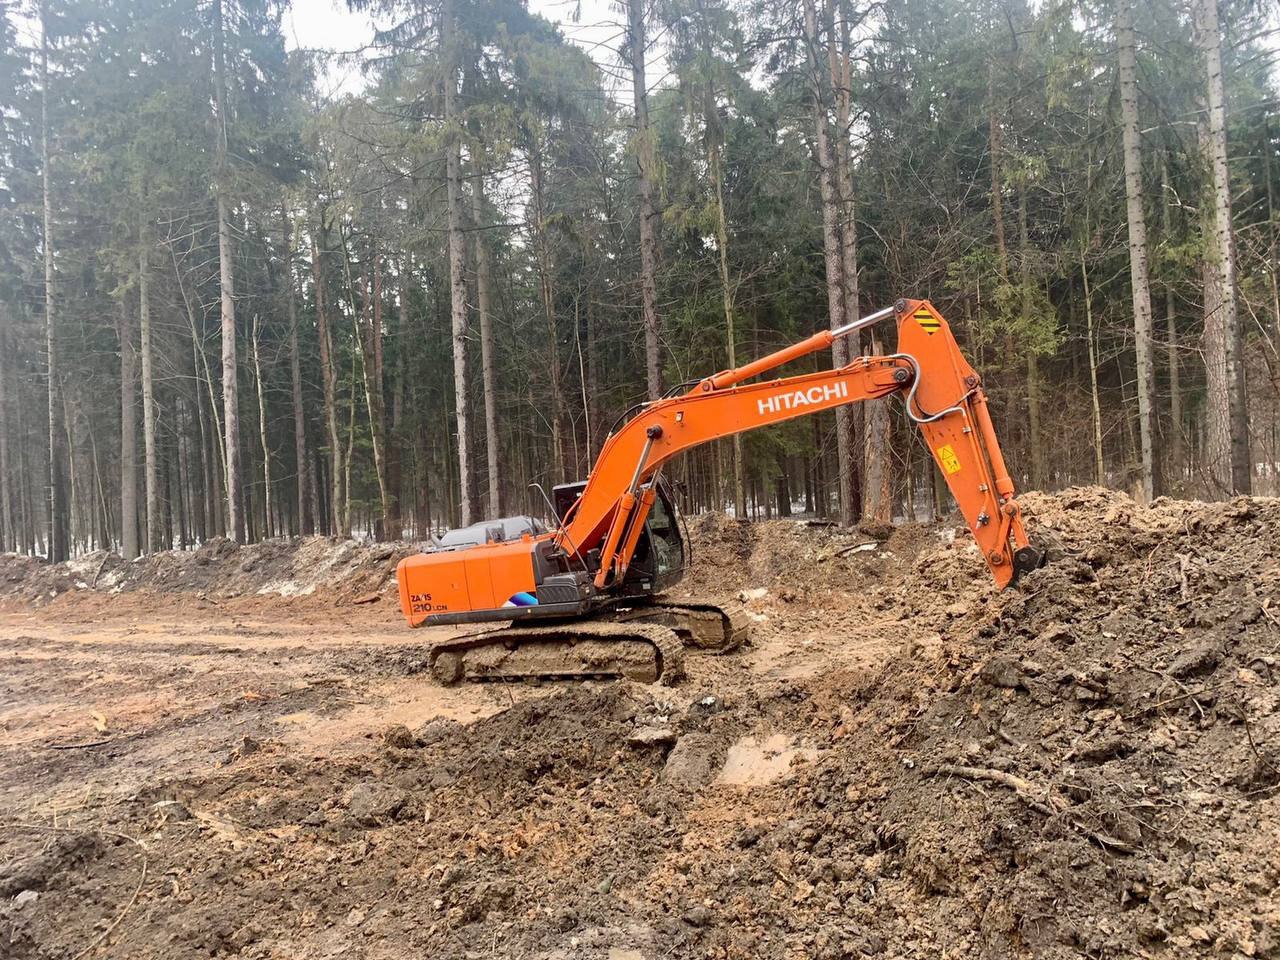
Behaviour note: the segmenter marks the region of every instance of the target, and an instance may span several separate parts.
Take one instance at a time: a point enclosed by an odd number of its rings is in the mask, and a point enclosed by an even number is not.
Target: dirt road
[[[779,523],[749,527],[710,517],[696,523],[700,569],[687,586],[702,593],[743,591],[755,620],[753,644],[731,656],[689,656],[689,679],[674,687],[613,683],[438,687],[422,670],[430,633],[406,631],[386,593],[374,603],[394,556],[320,544],[212,550],[201,564],[181,556],[130,569],[98,560],[64,571],[0,564],[0,957],[473,957],[604,958],[1277,956],[1280,763],[1280,503],[1134,505],[1121,496],[1090,490],[1028,500],[1037,526],[1064,546],[1018,592],[995,595],[972,548],[948,526],[902,527],[888,540]],[[336,549],[330,580],[303,576]]]
[[[780,692],[825,670],[874,664],[903,639],[868,624],[837,637],[826,626],[828,612],[813,603],[754,596],[754,643],[731,657],[690,657],[689,678],[677,689],[623,684],[439,686],[425,671],[425,649],[449,631],[407,630],[386,590],[376,602],[334,605],[325,593],[295,599],[258,594],[220,598],[146,587],[115,594],[73,589],[0,611],[0,834],[1,894],[12,898],[0,926],[0,942],[12,957],[71,957],[103,935],[102,956],[417,956],[424,946],[449,942],[460,950],[468,925],[513,896],[502,883],[449,881],[460,853],[509,859],[517,877],[547,879],[584,872],[582,899],[621,903],[612,888],[621,872],[633,883],[660,858],[657,847],[621,867],[595,857],[628,858],[627,843],[614,831],[664,767],[669,741],[630,747],[624,743],[640,720],[670,733],[673,714],[703,711],[707,722],[748,729],[724,709],[758,688]],[[727,798],[791,777],[791,764],[814,759],[803,722],[792,732],[767,722],[764,734],[737,738],[722,776],[716,772],[729,751],[718,740],[691,755],[687,787],[696,790],[720,778]],[[548,924],[552,937],[537,946],[542,952],[656,949],[657,935],[592,924],[591,905],[574,896],[511,915],[512,930]],[[479,955],[505,955],[507,936],[492,933]],[[494,724],[478,738],[458,733],[487,718]],[[532,794],[512,807],[508,791],[517,784]],[[566,759],[571,769],[562,783],[555,768]],[[606,752],[604,731],[620,738]],[[732,822],[731,806],[713,815]]]

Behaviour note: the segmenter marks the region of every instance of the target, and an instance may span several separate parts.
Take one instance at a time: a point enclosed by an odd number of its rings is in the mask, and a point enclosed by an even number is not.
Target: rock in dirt
[[[1016,661],[1008,657],[997,656],[991,659],[982,667],[980,675],[985,682],[997,687],[1011,689],[1026,689],[1026,682],[1023,669]]]
[[[707,907],[699,905],[692,908],[684,913],[683,918],[685,922],[692,926],[701,928],[710,925],[712,918],[712,913]]]
[[[229,760],[232,761],[246,757],[256,753],[261,749],[261,743],[248,735],[244,735],[231,754]]]
[[[1221,663],[1224,657],[1224,652],[1220,642],[1215,640],[1196,645],[1176,656],[1169,665],[1167,672],[1171,677],[1184,678],[1209,673]]]
[[[57,836],[48,847],[32,855],[15,859],[0,866],[0,898],[7,898],[26,890],[36,891],[50,888],[60,872],[71,869],[100,856],[103,851],[102,843],[94,833],[76,833]]]
[[[408,793],[400,789],[385,784],[373,783],[364,783],[354,787],[348,798],[347,807],[349,815],[357,821],[365,825],[379,825],[390,821],[406,811],[411,799]]]
[[[438,718],[421,725],[416,732],[416,740],[423,746],[431,746],[446,740],[463,726],[453,719]]]
[[[680,738],[668,757],[661,776],[662,782],[679,790],[692,792],[699,789],[713,779],[716,771],[717,743],[709,734],[693,733]]]
[[[40,894],[34,890],[26,889],[17,894],[13,901],[14,907],[21,909],[29,903],[33,903],[38,900]]]
[[[167,822],[183,822],[193,819],[193,815],[186,805],[176,800],[162,800],[152,805],[152,809],[156,810]]]
[[[382,734],[382,741],[385,746],[398,749],[410,749],[417,746],[418,741],[404,724],[396,724],[385,729]]]
[[[639,747],[668,746],[675,744],[677,740],[677,734],[672,728],[664,726],[644,726],[635,730],[628,736],[627,741],[631,745]]]
[[[694,702],[689,709],[691,714],[705,716],[711,716],[722,712],[726,709],[724,701],[720,698],[713,695],[709,695],[701,698]]]
[[[857,531],[863,535],[880,542],[888,541],[894,534],[895,528],[892,523],[868,519],[864,519],[856,527]]]
[[[563,908],[555,912],[552,918],[552,925],[555,930],[562,933],[566,933],[575,928],[578,923],[578,917],[576,911],[570,908]]]

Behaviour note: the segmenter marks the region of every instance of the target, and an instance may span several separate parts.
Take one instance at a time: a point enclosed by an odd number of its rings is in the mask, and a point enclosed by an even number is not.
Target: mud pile
[[[416,730],[392,728],[361,757],[309,755],[267,738],[207,775],[162,784],[109,808],[102,829],[145,838],[152,874],[139,888],[138,851],[124,842],[45,849],[39,901],[22,908],[0,901],[0,932],[16,957],[73,955],[92,927],[140,888],[137,911],[110,936],[118,956],[401,956],[406,950],[453,957],[525,956],[559,960],[648,960],[662,956],[730,958],[1280,956],[1280,712],[1280,500],[1135,505],[1126,495],[1090,488],[1024,498],[1033,534],[1053,544],[1053,560],[1016,590],[997,594],[973,545],[946,525],[903,528],[884,539],[783,521],[751,526],[711,517],[691,524],[705,582],[723,589],[765,590],[751,603],[768,625],[767,641],[812,669],[770,672],[750,663],[763,649],[696,661],[689,682],[669,689],[625,683],[567,685],[468,725],[438,719]],[[871,669],[832,654],[870,625],[881,639]],[[31,866],[29,847],[0,836],[0,884]]]
[[[375,544],[310,537],[297,539],[276,539],[245,545],[217,537],[197,549],[168,551],[127,561],[108,551],[97,551],[64,563],[51,565],[39,559],[10,554],[0,555],[0,601],[39,604],[71,591],[95,591],[110,594],[142,590],[227,597],[254,595],[309,596],[319,591],[339,602],[386,589],[392,581],[395,564],[415,549],[408,543]]]
[[[938,623],[944,644],[936,656],[894,663],[848,692],[845,714],[831,714],[832,748],[769,815],[777,823],[743,850],[730,843],[688,864],[692,899],[738,905],[736,920],[766,929],[792,929],[811,955],[1095,956],[1280,956],[1280,865],[1274,841],[1280,834],[1279,598],[1280,502],[1242,499],[1219,504],[1158,501],[1147,509],[1112,491],[1085,489],[1025,501],[1033,526],[1060,544],[1052,565],[1030,576],[1019,591],[996,596],[977,586]],[[903,610],[921,606],[915,597],[955,589],[955,566],[924,555],[899,589]]]
[[[922,554],[950,557],[956,553],[957,527],[950,523],[911,523],[894,526],[869,523],[851,530],[828,524],[790,519],[753,522],[742,521],[718,512],[694,517],[688,524],[692,565],[688,576],[679,589],[694,592],[753,589],[777,587],[795,593],[816,594],[831,588],[896,587]],[[981,565],[975,547],[967,552]]]

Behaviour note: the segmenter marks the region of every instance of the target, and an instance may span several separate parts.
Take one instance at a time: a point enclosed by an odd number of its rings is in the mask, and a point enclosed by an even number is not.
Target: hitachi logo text
[[[806,390],[798,390],[760,399],[757,401],[759,415],[764,416],[837,399],[846,398],[848,394],[847,383],[842,381],[832,384],[812,387]]]

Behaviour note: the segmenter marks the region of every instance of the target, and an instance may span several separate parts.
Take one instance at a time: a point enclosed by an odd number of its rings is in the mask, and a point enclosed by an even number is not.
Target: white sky
[[[284,16],[283,27],[287,43],[290,47],[356,53],[372,39],[373,25],[368,14],[349,12],[345,0],[294,0]],[[601,66],[617,72],[619,49],[623,40],[623,14],[613,9],[613,0],[528,0],[529,9],[560,25],[565,37],[579,45]],[[358,91],[363,84],[358,64],[331,62],[324,83],[330,95]],[[618,82],[606,75],[605,85],[621,102],[630,103],[629,84]],[[660,79],[651,68],[648,79],[651,86]]]

